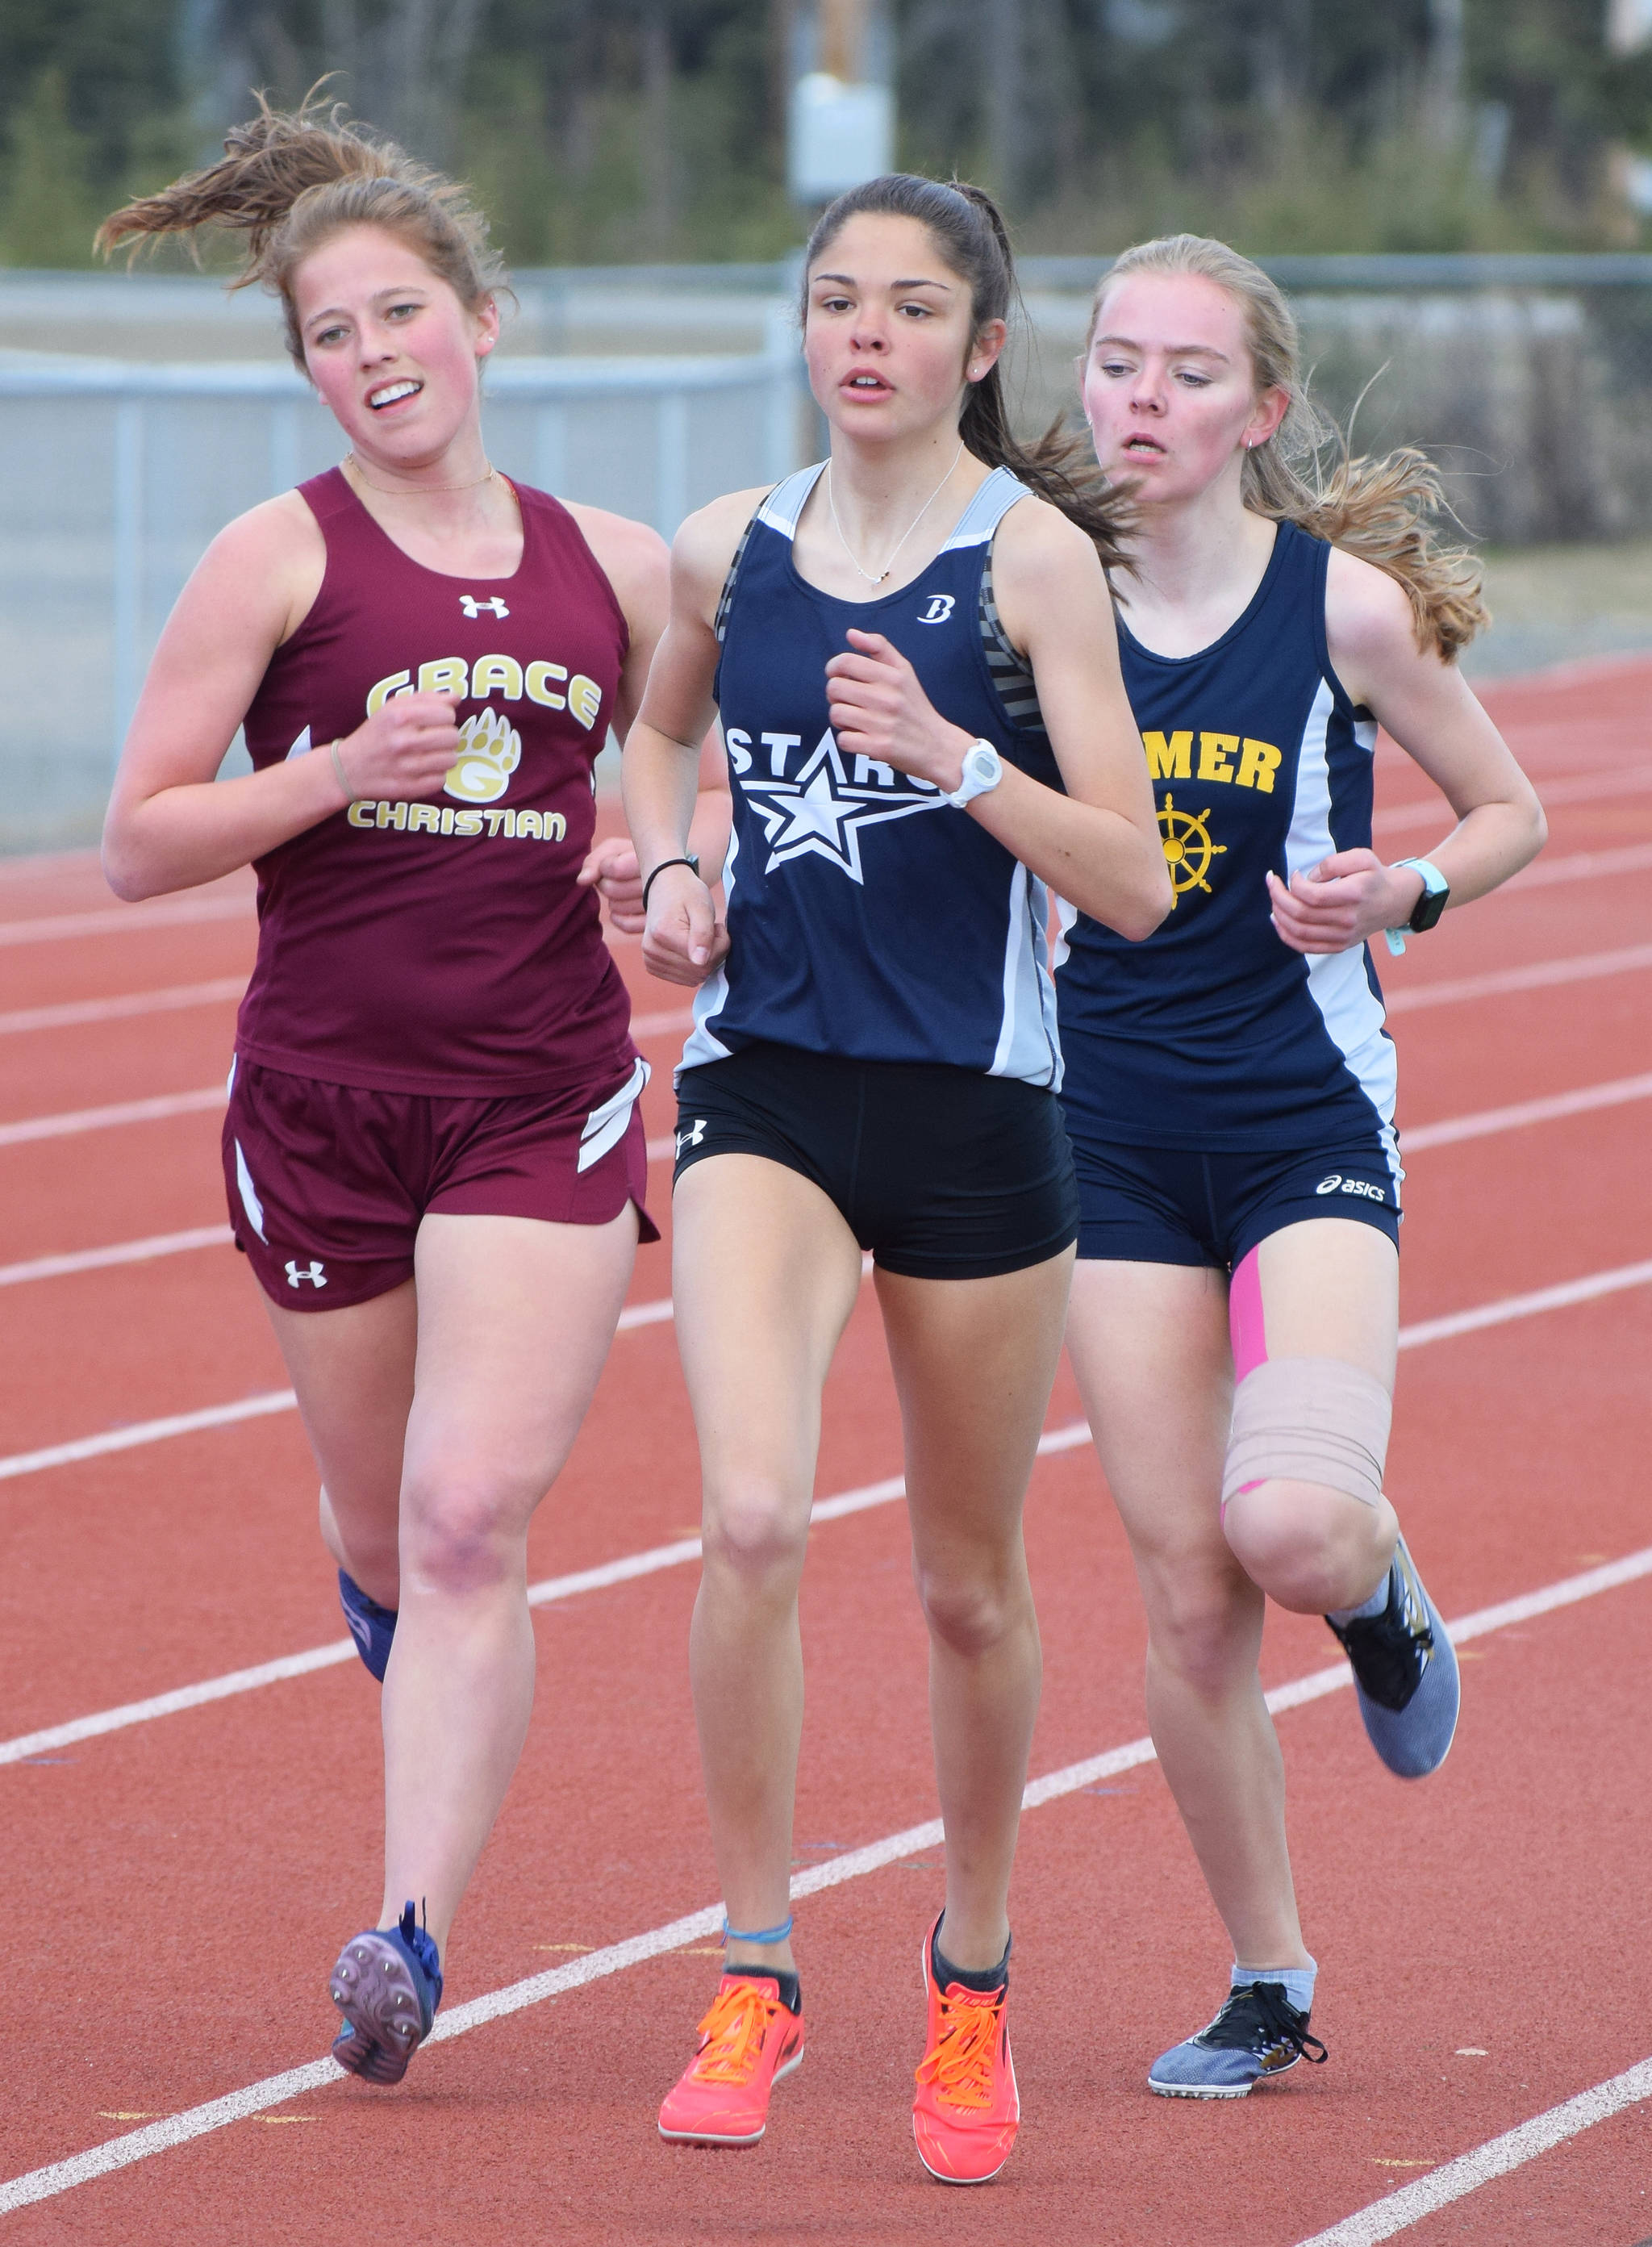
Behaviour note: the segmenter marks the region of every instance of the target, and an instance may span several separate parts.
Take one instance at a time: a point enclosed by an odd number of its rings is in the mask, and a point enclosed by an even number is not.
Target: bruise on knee
[[[1327,1486],[1376,1508],[1382,1503],[1383,1472],[1392,1413],[1391,1398],[1382,1383],[1362,1369],[1337,1358],[1282,1357],[1260,1361],[1246,1373],[1236,1391],[1221,1499],[1224,1513],[1233,1497],[1267,1480],[1289,1480]]]

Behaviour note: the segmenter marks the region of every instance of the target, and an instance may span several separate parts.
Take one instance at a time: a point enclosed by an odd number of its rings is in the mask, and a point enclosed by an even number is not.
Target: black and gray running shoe
[[[1321,2040],[1308,2033],[1309,2015],[1290,2005],[1282,1983],[1264,1980],[1236,1985],[1218,2016],[1205,2030],[1161,2055],[1149,2073],[1149,2089],[1167,2098],[1234,2099],[1246,2096],[1257,2081],[1287,2073],[1305,2055],[1314,2064],[1322,2064],[1328,2056]]]
[[[1451,1746],[1460,1707],[1460,1670],[1444,1624],[1423,1585],[1403,1538],[1399,1540],[1389,1568],[1388,1604],[1381,1614],[1329,1626],[1347,1652],[1354,1672],[1362,1718],[1370,1741],[1388,1769],[1404,1778],[1420,1778],[1437,1769]]]

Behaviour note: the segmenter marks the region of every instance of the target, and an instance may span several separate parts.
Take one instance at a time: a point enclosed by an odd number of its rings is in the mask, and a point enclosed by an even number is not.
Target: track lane
[[[686,2213],[683,2204],[675,2201],[662,2204],[656,2190],[656,2177],[645,2161],[639,2159],[632,2134],[636,2119],[634,2107],[628,2107],[624,2100],[616,2101],[621,2129],[615,2149],[619,2160],[630,2169],[638,2189],[624,2207],[603,2199],[601,2188],[612,2175],[613,2162],[604,2164],[599,2149],[595,2157],[597,2165],[593,2172],[590,2156],[572,2168],[564,2168],[559,2180],[554,2168],[543,2177],[547,2195],[552,2195],[556,2182],[563,2182],[570,2194],[577,2194],[579,2209],[604,2220],[611,2214],[621,2229],[632,2233],[634,2226],[645,2223],[655,2225],[658,2236],[671,2236],[659,2228],[672,2222],[672,2209],[676,2208],[686,2226],[681,2236],[688,2236]],[[1498,1451],[1493,1458],[1477,1458],[1473,1463],[1475,1473],[1497,1465],[1500,1459],[1505,1470],[1505,1485],[1500,1488],[1483,1487],[1471,1479],[1466,1490],[1469,1500],[1483,1508],[1479,1522],[1479,1548],[1474,1558],[1482,1564],[1499,1551],[1499,1540],[1509,1537],[1512,1524],[1519,1515],[1518,1499],[1512,1500],[1507,1482],[1512,1466],[1519,1491],[1523,1491],[1528,1479],[1541,1475],[1542,1448],[1533,1449],[1528,1445],[1525,1450]],[[1569,1369],[1575,1377],[1576,1369],[1571,1366],[1568,1344],[1546,1356],[1517,1354],[1516,1360],[1521,1369],[1515,1378],[1514,1392],[1523,1403],[1532,1400],[1540,1406],[1546,1387],[1551,1393],[1556,1383],[1565,1383]],[[263,2173],[269,2175],[277,2193],[290,2196],[296,2173],[290,2164],[301,2159],[297,2152],[283,2150],[304,2134],[297,2130],[290,2133],[271,2128],[263,2143],[270,2151],[255,2156],[264,2167]],[[887,2108],[885,2086],[869,2105],[863,2096],[864,2086],[855,2086],[855,2096],[862,2100],[857,2110],[874,2135],[879,2131],[890,2140],[894,2156],[898,2162],[911,2162],[899,2125],[898,2091],[894,2110]],[[1412,1274],[1418,1275],[1430,1285],[1434,1267],[1431,1257],[1419,1257],[1415,1252],[1423,1237],[1423,1228],[1415,1221],[1419,1214],[1418,1194],[1424,1190],[1426,1174],[1433,1165],[1457,1160],[1458,1151],[1443,1151],[1429,1157],[1427,1164],[1419,1164],[1413,1179],[1411,1240],[1408,1241],[1408,1287]],[[620,2066],[635,2068],[635,2022],[628,2014],[613,2024],[621,2039],[617,2046],[610,2038],[604,2047]],[[1403,1080],[1409,1089],[1416,1088],[1420,1081],[1417,1057],[1417,1033],[1420,1025],[1406,1025],[1402,1040],[1404,1056]],[[1608,1385],[1609,1394],[1604,1407],[1608,1415],[1615,1409],[1619,1419],[1631,1418],[1637,1406],[1643,1411],[1643,1402],[1633,1392],[1618,1393]],[[556,2202],[532,2198],[526,2203],[518,2196],[507,2196],[510,2206],[499,2212],[501,2222],[515,2222],[519,2231],[526,2215],[527,2208],[541,2209]],[[895,2011],[894,2040],[897,2045],[911,2040],[911,2000],[903,1989]],[[1517,1199],[1515,1205],[1521,1207],[1524,1229],[1546,1228],[1553,1234],[1553,1220],[1543,1205],[1533,1203],[1529,1216],[1526,1203]],[[857,2018],[864,2018],[868,2004],[876,2001],[876,1995],[863,1984],[852,1990],[843,1986],[844,2006],[853,2008]],[[1450,1479],[1452,1467],[1450,1444],[1443,1443],[1437,1446],[1430,1459],[1433,1480]],[[1071,2180],[1075,2194],[1093,2205],[1095,2169],[1093,2163],[1088,2171],[1075,2167]],[[521,2158],[521,2133],[518,2127],[513,2141],[509,2136],[488,2141],[495,2147],[495,2157],[501,2163]],[[593,2048],[584,2039],[593,2025],[589,2017],[581,2023],[582,2035],[574,2042],[570,2054],[583,2073]],[[611,1675],[616,1663],[627,1659],[611,1642],[592,1649],[604,1674]],[[1624,1337],[1620,1328],[1601,1329],[1591,1328],[1597,1335],[1597,1346],[1608,1356],[1624,1347]],[[843,1923],[840,1937],[845,1944],[864,1946],[868,1937],[868,1930],[857,1916]],[[915,1674],[904,1677],[903,1692],[894,1697],[900,1702],[900,1721],[910,1724],[916,1702],[911,1697],[916,1685]],[[1442,1210],[1425,1220],[1428,1229],[1450,1246],[1456,1235],[1442,1233],[1441,1226],[1455,1220],[1457,1212],[1454,1209]],[[857,2204],[851,2194],[835,2203],[838,2219],[848,2233],[852,2233]],[[1161,1956],[1155,1936],[1153,1950],[1137,1954],[1130,1969],[1132,1975],[1150,1973],[1150,1958],[1157,1964]],[[1109,2196],[1123,2203],[1130,2203],[1132,2179],[1127,2175],[1115,2171],[1113,2193]],[[819,2170],[820,2163],[816,2155],[813,2172],[792,2168],[786,2172],[804,2195],[816,2196],[809,2181],[810,2175]],[[492,2198],[496,2186],[492,2174],[483,2191],[478,2221],[493,2221]],[[493,2086],[499,2081],[495,2071],[486,2070],[479,2103],[484,2107],[497,2103]],[[1532,908],[1539,901],[1533,898],[1521,906],[1520,939],[1523,943],[1535,926]],[[1253,2121],[1253,2112],[1263,2105],[1259,2100],[1252,2102],[1241,2110],[1247,2142],[1262,2126]],[[1580,1399],[1580,1409],[1586,1419],[1594,1396],[1588,1384],[1574,1379],[1572,1392]],[[536,2116],[547,2113],[543,2083],[535,2083],[529,2091],[530,2112]],[[933,2207],[935,2196],[931,2193],[926,2202],[915,2201],[909,2189],[905,2197],[911,2202],[920,2223],[926,2219],[928,2209]],[[875,1398],[857,1399],[864,1417],[870,1419],[875,1414],[887,1412],[887,1402],[880,1405]],[[1576,925],[1565,926],[1557,922],[1567,948],[1577,948],[1581,935]],[[1059,1987],[1047,1992],[1051,2007],[1059,2015],[1069,1995]],[[680,2039],[680,2025],[673,2014],[671,2051],[666,2059],[670,2067],[676,2066],[676,2047]],[[152,2209],[153,2225],[159,2237],[166,2229],[166,2206],[163,2203]],[[1492,967],[1508,965],[1512,943],[1506,941],[1486,964]],[[844,1659],[864,1659],[864,1638],[844,1646]],[[904,1555],[898,1550],[886,1556],[888,1568],[898,1578],[904,1571]],[[1628,1340],[1628,1348],[1643,1347],[1646,1328],[1643,1324],[1631,1328]],[[1208,1941],[1201,1946],[1200,1983],[1201,2002],[1205,1981],[1208,1981]],[[1621,929],[1621,925],[1608,929],[1608,940],[1628,942],[1637,932]],[[1584,1532],[1589,1527],[1587,1498],[1594,1494],[1586,1492],[1586,1502],[1573,1526]],[[742,2197],[727,2201],[723,2204],[731,2211],[736,2207],[747,2209],[746,2187],[731,2188]],[[1106,1613],[1099,1608],[1086,1619],[1092,1636],[1099,1623],[1105,1628]],[[454,2120],[468,2127],[472,2116],[462,2086],[460,2091],[462,2114]],[[1233,2174],[1242,2181],[1246,2176],[1260,2177],[1253,2164],[1240,2162]],[[1420,1366],[1420,1360],[1407,1363],[1405,1394],[1409,1393]],[[1030,1957],[1023,1961],[1019,1988],[1027,1988],[1026,1977],[1038,1970]],[[1482,1083],[1477,1091],[1477,1097],[1498,1096],[1501,1090],[1501,1075],[1496,1087],[1488,1088]],[[1430,955],[1426,963],[1431,973],[1444,963],[1444,954],[1437,948]],[[1058,1890],[1055,1902],[1058,1912],[1071,1889],[1070,1870],[1064,1886]],[[1505,1379],[1499,1376],[1494,1387],[1499,1407],[1506,1403]],[[554,1829],[556,1805],[541,1805],[549,1813],[549,1823],[539,1829],[542,1834]],[[1029,1943],[1032,1937],[1025,1931],[1029,1923],[1018,1907],[1018,1928],[1023,1929],[1023,1946]],[[784,2177],[775,2177],[772,2165],[767,2169],[768,2189],[784,2184]],[[1463,1400],[1453,1385],[1450,1402],[1461,1417]],[[1525,1435],[1532,1432],[1517,1411],[1512,1417],[1518,1433]],[[688,1975],[703,1977],[706,1968],[687,1964],[680,1970]],[[528,2152],[527,2159],[531,2164],[543,2159],[542,2148],[536,2146]],[[652,1720],[640,1706],[632,1712],[638,1724],[645,1725]],[[1573,1181],[1569,1167],[1560,1188],[1568,1198]],[[1144,1892],[1140,1875],[1126,1882],[1137,1895]],[[1051,1638],[1053,1657],[1059,1651],[1054,1622],[1047,1626]],[[551,2046],[553,2058],[563,2051],[566,2039],[558,2036]],[[814,2080],[816,2059],[822,2054],[819,2042],[811,2056],[810,2081]],[[1100,1806],[1106,1810],[1130,1808],[1129,1803],[1110,1801]],[[1482,1344],[1478,1337],[1474,1342],[1451,1345],[1451,1349],[1478,1349]],[[1020,2032],[1022,2039],[1024,2078],[1030,2062],[1025,2055],[1027,2031]],[[476,2196],[478,2180],[473,2175],[467,2188],[473,2200]],[[255,1786],[257,1783],[257,1766],[249,1762],[249,1773]],[[823,1552],[817,1555],[812,1574],[819,1576],[821,1561],[826,1557]],[[1322,1631],[1314,1630],[1314,1642],[1321,1649],[1325,1643]],[[1294,2089],[1284,2087],[1280,2105],[1294,2096]],[[1532,1278],[1529,1253],[1523,1281],[1529,1285]],[[377,2127],[364,2118],[363,2127],[377,2137]],[[1621,1222],[1623,1215],[1623,1189],[1619,1187],[1619,1214]],[[1431,1560],[1430,1565],[1430,1582],[1437,1582],[1437,1573]],[[1156,2158],[1157,2167],[1163,2168],[1166,2156],[1163,2150]],[[1460,925],[1471,929],[1477,917],[1470,916]],[[821,1985],[815,1977],[817,1970],[811,1968],[811,1990]],[[1299,2164],[1302,2148],[1295,2138],[1287,2142],[1296,2147]],[[579,2086],[573,2090],[576,2100],[588,2096]],[[1317,2156],[1321,2143],[1317,2130],[1312,2142]],[[782,2150],[778,2134],[772,2150],[778,2158]],[[892,1874],[880,1877],[899,1887],[900,1883]],[[1305,1711],[1299,1721],[1307,1724],[1315,1712]],[[892,2138],[889,2128],[891,2111],[897,2128]],[[903,1978],[908,1968],[904,1955],[899,1964]],[[706,2163],[697,2165],[702,2175],[699,2188],[703,2193],[703,2178]],[[1196,1895],[1192,1916],[1197,1920],[1200,1915]],[[1035,1900],[1029,1898],[1027,1908],[1028,1914],[1036,1909]],[[681,2009],[683,2020],[691,2016],[687,2005]],[[684,1983],[685,1993],[700,1985]],[[1441,1551],[1443,1566],[1445,1547],[1442,1545],[1429,1549]],[[1151,1878],[1157,1882],[1160,1875],[1156,1864]],[[1570,1492],[1574,1476],[1562,1485]],[[855,2114],[845,2117],[850,2126],[856,2123]],[[1507,1208],[1503,1212],[1504,1228],[1507,1231]],[[1583,1315],[1593,1320],[1599,1317],[1598,1311]],[[843,2134],[834,2133],[831,2142],[838,2142]],[[1369,1765],[1359,1764],[1361,1772],[1369,1772]],[[1460,1303],[1463,1295],[1459,1286],[1455,1300]],[[1213,2130],[1205,2141],[1215,2143]],[[660,1972],[673,1970],[670,1966],[661,1964]],[[1022,2005],[1017,2018],[1024,2018],[1026,2008]],[[593,2199],[593,2175],[598,2182]],[[1032,1841],[1033,1826],[1029,1822],[1028,1842]],[[825,2141],[817,2139],[811,2142],[817,2148]],[[1594,1376],[1598,1384],[1601,1376],[1597,1368]],[[1132,2237],[1132,2247],[1137,2236],[1126,2233],[1120,2236]],[[1433,1794],[1434,1789],[1422,1791],[1425,1796]],[[552,2102],[549,2111],[555,2114],[556,2106]],[[695,2222],[698,2229],[700,2213],[697,2209]],[[956,2207],[956,2203],[947,2202],[949,2210]],[[1048,1579],[1041,1576],[1041,1591]],[[877,1941],[875,1920],[871,1937]],[[1413,946],[1413,958],[1422,948]],[[1044,1566],[1051,1566],[1047,1552]],[[1592,901],[1591,910],[1600,903],[1599,899]],[[1231,2131],[1226,2134],[1231,2139],[1239,2133]],[[1177,1838],[1172,1831],[1171,1840],[1173,1846]],[[1483,1080],[1485,1073],[1482,1069],[1478,1074]],[[1139,2192],[1134,2205],[1140,2207]],[[793,2194],[794,2203],[799,2195],[796,2189]],[[1396,1460],[1400,1439],[1396,1436]],[[921,1873],[909,1877],[921,1880]],[[1028,2147],[1034,2142],[1029,2130]],[[1245,2233],[1247,2242],[1254,2234]],[[1057,1928],[1064,1923],[1058,1916]],[[1053,1808],[1048,1816],[1059,1814]],[[1494,1963],[1487,1970],[1495,1972]],[[1454,959],[1453,965],[1464,964]],[[825,2189],[829,2198],[830,2184]],[[1270,1661],[1273,1651],[1270,1642]],[[1069,1672],[1067,1683],[1073,1683]],[[1198,2236],[1211,2236],[1205,2230]],[[1476,1674],[1471,1666],[1471,1678]],[[1351,2200],[1343,2204],[1356,2204]],[[1048,2228],[1041,2223],[1039,2229]]]

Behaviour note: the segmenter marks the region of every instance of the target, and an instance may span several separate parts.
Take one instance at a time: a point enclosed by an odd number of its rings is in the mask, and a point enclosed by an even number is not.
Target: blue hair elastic
[[[725,1916],[722,1932],[724,1943],[737,1943],[761,1946],[779,1944],[788,1938],[794,1926],[794,1916],[789,1914],[782,1923],[767,1929],[750,1931],[734,1929]]]

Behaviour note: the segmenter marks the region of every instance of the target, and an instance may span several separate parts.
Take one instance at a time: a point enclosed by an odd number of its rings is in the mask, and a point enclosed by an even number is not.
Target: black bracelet
[[[670,857],[657,864],[648,875],[643,885],[642,897],[643,910],[646,912],[650,889],[660,872],[672,866],[679,864],[686,865],[698,877],[700,871],[700,862],[697,854],[688,854],[683,856]]]

